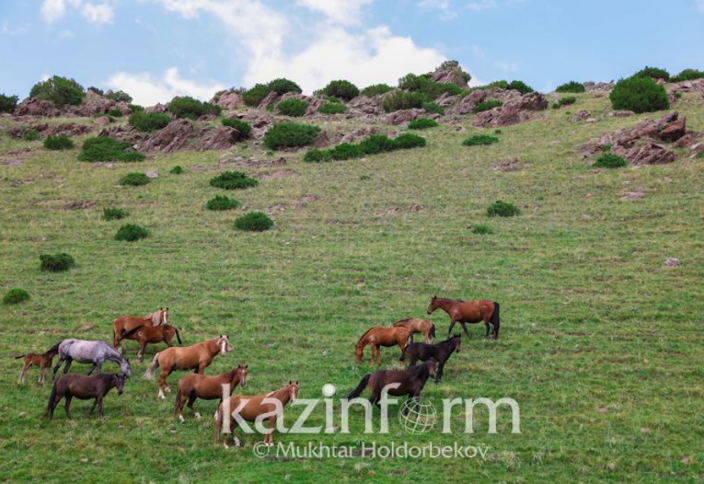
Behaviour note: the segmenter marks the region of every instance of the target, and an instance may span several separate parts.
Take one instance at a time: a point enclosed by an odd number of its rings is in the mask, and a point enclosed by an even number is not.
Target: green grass
[[[34,150],[22,163],[1,166],[0,295],[17,286],[28,290],[32,300],[0,310],[0,406],[0,481],[147,482],[519,482],[698,482],[704,473],[701,424],[704,411],[702,260],[704,161],[696,158],[667,165],[592,172],[575,147],[591,138],[634,126],[647,117],[615,118],[599,115],[599,123],[569,124],[560,111],[547,110],[544,120],[502,128],[501,142],[490,149],[466,149],[461,140],[477,131],[465,120],[466,134],[446,124],[428,131],[425,149],[384,153],[349,163],[311,164],[301,162],[305,150],[285,154],[294,176],[266,179],[241,195],[247,211],[274,211],[275,229],[261,234],[231,230],[236,213],[204,211],[202,203],[220,192],[208,182],[218,172],[222,152],[187,152],[149,157],[143,169],[163,173],[176,164],[188,169],[188,177],[166,177],[138,189],[118,187],[116,181],[134,169],[128,164],[105,167],[75,161],[75,153]],[[206,372],[213,375],[244,361],[250,365],[246,394],[263,394],[293,379],[301,380],[301,398],[319,398],[323,384],[333,382],[344,395],[370,370],[368,348],[362,366],[354,365],[353,344],[367,328],[407,317],[429,318],[436,323],[439,338],[447,332],[448,318],[443,313],[424,314],[433,293],[448,297],[493,299],[502,302],[501,339],[484,340],[482,325],[470,325],[471,338],[448,363],[442,384],[427,383],[425,398],[510,396],[520,403],[523,433],[514,436],[501,419],[498,434],[487,434],[486,419],[479,418],[475,435],[429,433],[413,437],[399,429],[393,409],[390,435],[364,436],[361,411],[351,421],[353,434],[320,436],[326,444],[466,442],[491,446],[487,461],[431,459],[261,460],[252,455],[253,436],[244,436],[244,449],[226,451],[212,447],[214,402],[196,402],[205,418],[178,424],[173,418],[173,393],[163,402],[156,399],[156,384],[140,377],[147,365],[136,363],[136,342],[124,344],[134,372],[120,397],[113,391],[105,398],[105,419],[86,418],[89,402],[73,401],[74,420],[68,423],[59,407],[51,424],[41,418],[50,388],[36,385],[37,369],[30,370],[25,387],[16,383],[22,363],[10,357],[29,351],[44,351],[62,338],[110,339],[113,318],[128,314],[141,315],[167,305],[186,345],[227,332],[236,351],[216,359]],[[150,228],[151,236],[132,245],[113,240],[115,225],[99,219],[105,206],[129,209],[131,222]],[[70,252],[79,264],[67,273],[40,272],[38,255]],[[687,95],[677,109],[693,131],[704,132],[704,109],[699,99]],[[509,200],[523,209],[520,217],[487,219],[486,208],[495,200]],[[531,160],[530,166],[512,174],[491,170],[497,162],[516,156]],[[608,113],[608,98],[580,97],[580,107],[594,113]],[[275,440],[305,445],[319,436],[275,434]],[[398,348],[381,348],[383,367],[396,365]],[[467,227],[490,221],[494,236],[476,236]],[[270,160],[259,144],[237,148],[261,160]],[[0,140],[2,153],[30,144],[5,137]],[[636,186],[644,186],[646,197],[622,202],[621,197]],[[101,208],[68,211],[63,207],[79,199]],[[271,173],[270,167],[245,167],[250,177]],[[660,267],[667,256],[682,259],[681,267]],[[324,413],[318,408],[309,424],[322,425]],[[340,120],[340,128],[349,133],[355,121]],[[145,360],[149,361],[159,347],[149,346]],[[87,366],[74,363],[73,370],[87,372]],[[173,387],[182,371],[168,377]]]

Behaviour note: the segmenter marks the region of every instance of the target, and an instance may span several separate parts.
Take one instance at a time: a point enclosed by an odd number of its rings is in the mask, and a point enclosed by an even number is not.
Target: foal
[[[401,362],[405,361],[406,357],[410,358],[410,367],[415,366],[418,360],[426,361],[432,358],[438,363],[437,372],[435,382],[440,383],[442,377],[445,364],[450,357],[455,351],[459,353],[461,344],[461,335],[456,335],[440,343],[436,344],[413,343],[406,347],[400,359]]]
[[[58,349],[53,348],[43,354],[29,353],[22,355],[16,356],[15,359],[24,358],[24,366],[21,372],[18,383],[20,384],[24,384],[27,370],[33,365],[40,368],[40,374],[38,382],[40,384],[44,384],[47,371],[51,366],[53,359],[58,353]]]
[[[124,334],[139,326],[156,326],[168,324],[168,318],[169,308],[167,307],[142,317],[124,316],[116,318],[113,323],[113,344],[115,349],[120,349],[120,342],[124,339],[137,339],[133,336]]]
[[[147,344],[156,344],[162,342],[166,343],[167,347],[172,347],[172,341],[175,335],[180,345],[182,342],[177,327],[165,324],[167,325],[151,326],[138,326],[131,331],[136,331],[132,338],[138,341],[140,345],[140,349],[138,353],[138,359],[141,364]],[[119,338],[119,342],[120,344],[125,337],[124,335]]]
[[[431,321],[412,318],[401,320],[393,324],[394,327],[403,327],[411,331],[411,335],[419,333],[422,334],[425,339],[425,343],[431,343],[433,338],[435,337],[435,325]]]
[[[360,382],[356,389],[346,397],[348,400],[359,397],[365,388],[369,386],[371,393],[370,402],[379,406],[383,389],[390,384],[400,384],[395,388],[389,388],[388,395],[397,396],[409,395],[408,400],[419,400],[422,391],[429,377],[435,377],[436,373],[436,365],[435,360],[431,358],[426,362],[421,365],[402,370],[384,370],[365,375]],[[408,406],[404,409],[408,410]]]
[[[71,401],[73,397],[83,400],[95,398],[95,400],[88,415],[91,416],[96,406],[98,407],[98,416],[103,417],[103,397],[114,387],[116,387],[120,396],[123,392],[123,389],[127,376],[119,374],[99,374],[91,376],[75,374],[66,374],[57,379],[54,383],[49,399],[46,414],[49,420],[53,419],[54,410],[62,398],[65,398],[65,410],[67,418],[71,419],[70,410]]]
[[[224,393],[229,386],[229,396],[231,396],[235,388],[239,384],[243,389],[246,385],[247,371],[248,365],[238,364],[237,368],[233,369],[218,376],[209,376],[198,374],[187,375],[181,378],[178,383],[178,388],[175,401],[175,413],[181,422],[185,421],[181,411],[188,400],[188,406],[194,414],[196,418],[201,419],[201,414],[195,410],[193,405],[197,398],[208,400],[219,399],[222,404]]]
[[[374,364],[376,355],[376,365],[380,364],[381,360],[380,352],[378,346],[390,347],[398,345],[402,352],[409,342],[411,338],[411,331],[402,327],[393,327],[389,328],[383,327],[373,327],[364,333],[355,346],[356,363],[360,364],[363,358],[363,350],[367,345],[371,345],[371,364]]]

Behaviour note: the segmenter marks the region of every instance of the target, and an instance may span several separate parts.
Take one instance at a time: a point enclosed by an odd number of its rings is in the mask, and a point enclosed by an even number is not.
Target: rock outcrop
[[[523,95],[519,99],[507,103],[502,106],[483,112],[479,113],[473,123],[474,126],[481,127],[497,127],[513,125],[528,121],[534,119],[536,112],[547,109],[548,102],[543,94],[535,92]]]
[[[52,102],[33,98],[29,98],[25,100],[16,108],[15,113],[16,116],[27,116],[50,117],[54,117],[59,116],[60,112]]]
[[[210,104],[215,104],[226,110],[230,110],[245,106],[242,97],[239,93],[232,91],[227,91],[217,96],[210,100]]]

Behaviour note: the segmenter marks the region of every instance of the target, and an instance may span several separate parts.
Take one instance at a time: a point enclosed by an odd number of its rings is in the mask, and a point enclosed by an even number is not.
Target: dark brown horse
[[[55,381],[50,395],[46,412],[46,416],[51,420],[55,409],[61,399],[65,398],[65,410],[67,418],[71,419],[70,412],[70,405],[73,397],[83,400],[96,398],[90,410],[89,414],[91,416],[97,405],[98,408],[98,416],[103,417],[103,399],[108,392],[114,387],[116,387],[120,396],[123,392],[123,389],[127,376],[118,374],[110,374],[105,373],[91,376],[75,374],[65,374]]]
[[[475,324],[483,321],[486,327],[486,337],[489,337],[490,327],[490,323],[493,327],[493,334],[495,338],[498,338],[500,323],[500,308],[498,302],[487,300],[478,300],[468,301],[444,299],[434,295],[426,312],[431,315],[437,308],[441,308],[450,316],[451,324],[448,331],[448,335],[450,335],[455,324],[459,322],[468,338],[469,336],[465,323]]]
[[[113,323],[113,343],[115,349],[120,349],[120,340],[127,339],[136,339],[134,333],[129,337],[125,334],[138,326],[156,326],[168,324],[168,319],[169,307],[165,308],[160,308],[160,310],[142,317],[124,316],[116,318]]]
[[[46,352],[41,354],[32,353],[16,356],[15,359],[24,358],[24,366],[21,372],[18,383],[20,384],[24,384],[27,370],[33,365],[40,368],[40,374],[38,383],[43,384],[45,381],[46,374],[49,368],[51,367],[53,359],[58,353],[58,348],[53,348]]]
[[[355,346],[355,355],[357,364],[361,363],[363,356],[363,350],[367,345],[371,345],[371,363],[374,364],[376,359],[377,366],[381,361],[381,356],[378,347],[380,346],[389,347],[398,345],[402,352],[411,339],[411,331],[403,327],[392,327],[388,328],[382,327],[372,327],[364,333]]]
[[[369,374],[364,376],[355,390],[349,394],[346,398],[351,399],[359,397],[365,388],[369,386],[371,393],[370,403],[378,405],[381,399],[382,391],[386,385],[397,383],[401,385],[396,388],[389,388],[388,395],[397,396],[409,395],[408,400],[418,400],[428,378],[436,376],[436,362],[432,358],[421,365],[411,367],[404,370],[384,370]]]
[[[197,398],[208,400],[219,399],[222,404],[224,386],[229,385],[229,396],[231,396],[235,388],[239,384],[243,389],[246,385],[247,373],[248,365],[239,364],[238,367],[217,376],[210,376],[198,374],[193,374],[187,375],[181,378],[178,383],[178,388],[175,401],[175,408],[174,412],[178,417],[181,422],[185,421],[181,411],[188,400],[188,406],[194,414],[196,418],[201,419],[201,414],[195,410],[193,405]]]
[[[437,374],[435,380],[436,384],[441,382],[445,364],[450,357],[455,351],[460,353],[461,341],[461,335],[455,335],[440,343],[436,344],[413,343],[406,347],[400,361],[404,362],[406,358],[410,358],[409,366],[415,366],[418,360],[423,361],[427,361],[432,358],[437,362]]]
[[[143,357],[147,344],[156,344],[164,341],[168,347],[172,347],[172,341],[175,335],[179,344],[183,344],[177,328],[167,324],[156,326],[138,326],[129,332],[120,337],[120,342],[129,336],[139,342],[140,348],[138,355],[139,363],[143,362]],[[131,332],[136,330],[136,332]]]

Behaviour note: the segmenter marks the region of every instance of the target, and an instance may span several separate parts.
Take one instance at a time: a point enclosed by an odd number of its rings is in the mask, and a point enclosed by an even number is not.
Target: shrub
[[[276,92],[279,96],[289,92],[302,93],[302,89],[294,82],[290,80],[283,78],[279,78],[273,80],[268,83],[268,88],[270,92]]]
[[[129,214],[128,210],[117,208],[104,208],[102,218],[107,221],[116,220],[120,220],[127,217]]]
[[[128,123],[140,132],[151,132],[165,128],[172,120],[170,116],[164,113],[155,113],[157,112],[146,113],[141,110],[130,115],[128,119]]]
[[[127,104],[132,103],[133,99],[130,95],[125,92],[121,90],[115,91],[109,90],[105,95],[105,97],[112,100],[116,102],[123,102]]]
[[[437,114],[441,115],[441,116],[445,114],[445,112],[444,108],[437,103],[432,101],[428,102],[424,102],[421,107],[428,113],[431,114]]]
[[[419,92],[410,92],[397,90],[385,96],[382,102],[382,106],[385,112],[389,113],[404,109],[421,108],[426,100],[424,95]]]
[[[566,96],[561,98],[555,103],[552,106],[553,109],[558,109],[566,105],[570,105],[576,103],[577,99],[575,96]]]
[[[670,79],[670,75],[668,71],[660,68],[650,67],[646,66],[645,68],[635,74],[634,73],[634,77],[639,77],[643,78],[647,77],[655,80],[660,79],[667,81]]]
[[[315,148],[311,148],[304,156],[303,161],[308,162],[315,162],[317,163],[331,161],[332,159],[332,154],[331,150],[323,150]]]
[[[530,93],[535,90],[529,86],[525,82],[518,80],[514,80],[507,84],[507,89],[517,90],[524,95]]]
[[[680,82],[690,80],[694,80],[704,78],[704,72],[694,69],[685,69],[676,76],[673,77],[669,80],[672,82]]]
[[[196,119],[205,115],[219,115],[223,109],[220,106],[201,101],[188,96],[183,96],[181,97],[176,97],[168,104],[168,110],[178,118],[183,118]]]
[[[336,102],[326,102],[322,104],[318,110],[319,113],[326,114],[330,115],[339,114],[346,112],[346,108],[343,104]]]
[[[93,91],[93,92],[102,96],[106,95],[105,94],[103,90],[99,88],[92,86],[88,88],[87,87],[87,91]]]
[[[306,114],[309,103],[295,98],[290,98],[277,104],[277,109],[279,113],[285,115],[293,117],[300,117]]]
[[[43,144],[46,149],[53,150],[66,150],[74,148],[74,143],[69,137],[62,135],[56,136],[49,136],[45,139]]]
[[[556,92],[561,93],[584,93],[586,90],[583,84],[575,81],[571,81],[561,85],[557,87]]]
[[[146,109],[143,106],[139,105],[132,104],[128,104],[128,110],[129,108],[132,112],[133,113],[142,112]]]
[[[479,134],[466,139],[462,142],[464,146],[476,146],[489,145],[494,144],[499,142],[499,138],[494,136],[489,135]]]
[[[264,139],[264,143],[266,147],[272,150],[276,150],[282,148],[290,148],[307,146],[313,143],[320,131],[319,127],[312,125],[292,123],[278,123],[266,132]]]
[[[146,174],[133,172],[126,175],[119,180],[119,185],[126,186],[142,186],[150,183],[151,181],[149,177]]]
[[[408,123],[408,128],[414,130],[421,130],[436,127],[440,125],[436,121],[426,118],[419,118],[412,121]]]
[[[206,207],[208,210],[219,211],[230,210],[236,208],[241,205],[238,200],[226,197],[227,196],[216,196],[210,200],[206,203]]]
[[[107,114],[110,116],[114,117],[119,118],[123,116],[123,112],[119,109],[110,109]]]
[[[503,103],[501,100],[493,99],[489,99],[480,103],[479,103],[473,107],[473,112],[476,113],[484,112],[503,105]]]
[[[41,264],[40,265],[42,271],[57,272],[67,271],[75,265],[75,260],[69,254],[63,253],[59,253],[55,254],[44,254],[40,255]]]
[[[344,160],[363,157],[365,153],[358,145],[349,143],[343,143],[338,145],[331,149],[331,156],[333,160]]]
[[[179,175],[184,174],[185,172],[185,170],[179,165],[175,166],[169,171],[170,174]]]
[[[398,88],[406,90],[418,92],[422,92],[429,100],[433,100],[441,95],[446,93],[450,95],[459,95],[462,93],[462,89],[458,85],[451,83],[441,83],[434,81],[428,77],[424,76],[418,76],[414,74],[408,74],[399,80]]]
[[[395,149],[396,145],[394,141],[385,135],[377,134],[372,134],[360,143],[360,147],[367,155],[379,154],[379,153],[392,151]]]
[[[324,94],[349,101],[359,95],[359,89],[355,85],[348,81],[344,80],[334,80],[324,87],[322,91]]]
[[[4,305],[9,305],[18,304],[30,300],[31,298],[29,294],[26,290],[22,289],[15,288],[7,292],[2,301]]]
[[[500,200],[491,204],[487,209],[487,213],[489,217],[511,217],[516,216],[520,214],[520,209],[516,206],[510,203],[501,201]]]
[[[18,102],[19,98],[15,95],[11,96],[0,94],[0,113],[12,113],[16,109]]]
[[[244,173],[240,171],[231,172],[227,171],[215,177],[210,180],[210,185],[214,187],[221,188],[228,190],[239,189],[244,189],[256,186],[258,184],[258,180],[249,177]]]
[[[393,90],[391,86],[382,83],[380,84],[376,84],[366,87],[361,90],[361,95],[367,97],[372,97],[380,95],[385,94]]]
[[[414,134],[408,133],[404,133],[397,137],[394,141],[394,149],[410,149],[419,147],[423,147],[427,144],[425,138],[419,136]]]
[[[130,242],[139,240],[148,237],[149,233],[149,230],[145,228],[135,224],[126,224],[120,227],[115,236],[114,239],[118,241],[126,241]]]
[[[243,94],[242,97],[245,104],[249,106],[254,107],[258,106],[265,97],[271,92],[268,86],[264,84],[257,84]]]
[[[627,161],[621,157],[616,155],[612,153],[603,153],[592,166],[602,168],[618,168],[627,166]]]
[[[241,138],[246,138],[250,135],[252,128],[250,124],[246,122],[236,118],[225,118],[221,120],[222,125],[237,129],[240,133]]]
[[[475,234],[480,234],[482,235],[487,234],[491,234],[494,232],[493,231],[490,226],[483,224],[477,224],[472,228],[471,232]]]
[[[93,137],[86,140],[83,144],[82,149],[77,158],[80,161],[96,162],[109,161],[122,161],[127,162],[140,161],[145,159],[145,155],[139,152],[133,150],[132,145],[127,142],[121,142],[113,138],[101,136],[103,137]]]
[[[30,92],[30,97],[53,102],[55,106],[62,107],[65,105],[79,105],[85,96],[85,93],[82,86],[74,80],[58,76],[54,76],[44,81],[39,82],[33,86]]]
[[[632,77],[627,79],[623,79],[618,82],[610,93],[610,99],[614,110],[628,110],[638,113],[650,112],[669,109],[669,102],[665,88],[647,77]]]
[[[37,141],[40,137],[38,131],[34,129],[29,129],[22,136],[23,140],[28,141]]]
[[[236,219],[234,223],[234,228],[238,230],[247,231],[262,232],[268,230],[275,224],[265,213],[259,212],[251,212]]]

